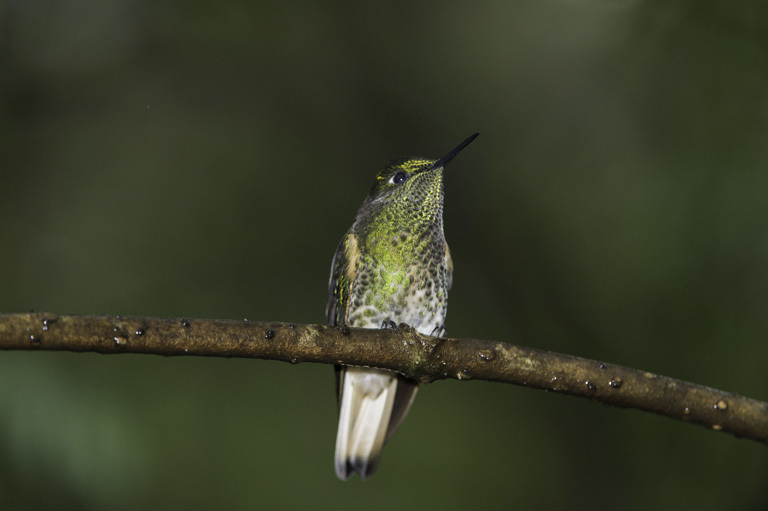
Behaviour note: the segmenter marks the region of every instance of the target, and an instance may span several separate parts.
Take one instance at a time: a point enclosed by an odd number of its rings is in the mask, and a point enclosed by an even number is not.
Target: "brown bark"
[[[422,383],[448,378],[496,381],[579,396],[614,406],[641,409],[768,444],[768,403],[648,372],[557,353],[522,347],[502,342],[471,339],[446,339],[424,336],[403,324],[396,330],[370,330],[265,322],[106,316],[60,316],[48,313],[0,314],[0,350],[57,350],[108,354],[139,353],[173,356],[183,355],[271,359],[294,363],[307,362],[369,366],[397,371]]]

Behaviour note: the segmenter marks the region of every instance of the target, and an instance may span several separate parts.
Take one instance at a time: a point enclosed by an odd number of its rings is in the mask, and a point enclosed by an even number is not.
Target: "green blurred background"
[[[452,164],[447,174],[446,231],[456,265],[448,325],[449,335],[504,340],[662,373],[764,400],[768,400],[768,9],[765,1],[665,1],[327,2],[0,1],[0,310],[323,323],[330,258],[379,168],[392,158],[409,154],[438,157],[476,130],[482,136]],[[768,509],[768,450],[759,444],[660,417],[508,385],[449,381],[423,387],[410,416],[384,453],[379,472],[371,481],[336,481],[332,464],[336,419],[333,372],[328,366],[243,360],[0,352],[0,509],[289,509],[298,507],[492,509]]]

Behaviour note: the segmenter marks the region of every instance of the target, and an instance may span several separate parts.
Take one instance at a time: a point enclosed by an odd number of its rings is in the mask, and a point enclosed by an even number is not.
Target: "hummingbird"
[[[416,157],[398,158],[379,172],[352,225],[337,248],[332,263],[326,312],[328,324],[334,326],[395,329],[403,322],[424,335],[444,336],[448,297],[452,282],[453,265],[443,229],[444,169],[451,160],[477,137],[476,132],[439,160]],[[417,382],[395,372],[374,368],[336,365],[336,376],[339,406],[339,421],[335,451],[335,472],[340,479],[346,480],[355,472],[364,480],[373,475],[378,466],[383,446],[392,436],[407,414],[417,392]]]

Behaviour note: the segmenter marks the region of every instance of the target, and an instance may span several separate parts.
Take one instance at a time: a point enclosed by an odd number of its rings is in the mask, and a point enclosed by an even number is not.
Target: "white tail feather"
[[[335,457],[335,469],[339,478],[346,479],[355,471],[363,478],[367,478],[376,470],[390,420],[397,387],[397,378],[394,373],[366,368],[346,367],[342,382],[340,414]]]

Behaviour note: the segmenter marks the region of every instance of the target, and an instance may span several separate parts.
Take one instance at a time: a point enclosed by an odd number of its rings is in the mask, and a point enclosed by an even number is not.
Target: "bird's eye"
[[[400,171],[395,174],[394,174],[390,180],[390,183],[397,185],[402,184],[407,178],[407,174],[404,172]]]

